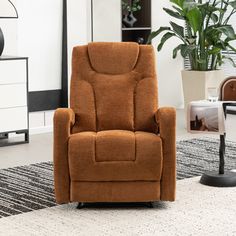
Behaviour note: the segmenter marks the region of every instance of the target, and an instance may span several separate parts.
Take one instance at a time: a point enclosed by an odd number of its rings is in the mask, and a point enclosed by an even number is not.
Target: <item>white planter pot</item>
[[[208,93],[209,89],[217,89],[219,94],[220,83],[221,84],[225,78],[224,74],[222,70],[204,71],[199,71],[183,70],[182,73],[182,80],[184,96],[184,101],[185,109],[186,109],[189,102],[194,101],[208,99]]]

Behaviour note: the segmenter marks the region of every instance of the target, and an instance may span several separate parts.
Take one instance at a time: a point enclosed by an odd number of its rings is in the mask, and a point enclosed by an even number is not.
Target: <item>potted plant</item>
[[[134,17],[133,13],[138,11],[141,10],[140,0],[122,0],[122,5],[123,19],[122,21],[125,27],[133,27],[134,23],[138,20]]]
[[[236,12],[236,0],[215,0],[211,1],[193,0],[170,0],[173,9],[163,8],[165,12],[179,21],[183,21],[182,25],[172,21],[170,21],[170,27],[161,27],[156,31],[152,32],[149,37],[148,43],[159,34],[164,33],[157,48],[159,52],[167,40],[173,37],[177,37],[180,41],[180,44],[173,49],[173,58],[176,58],[179,51],[183,58],[188,59],[190,64],[191,69],[182,71],[183,86],[185,102],[185,107],[190,101],[204,99],[208,99],[208,90],[214,88],[218,89],[221,82],[224,78],[223,72],[219,68],[225,60],[229,60],[236,67],[235,63],[227,53],[222,54],[222,51],[226,52],[231,51],[236,52],[236,50],[231,44],[232,40],[236,40],[235,32],[229,21]]]

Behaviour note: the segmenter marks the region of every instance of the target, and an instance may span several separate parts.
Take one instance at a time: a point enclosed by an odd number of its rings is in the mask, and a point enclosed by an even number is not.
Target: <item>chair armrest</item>
[[[55,194],[57,203],[66,203],[70,201],[70,178],[69,174],[68,155],[68,140],[71,133],[71,129],[75,122],[75,115],[72,109],[68,108],[60,108],[55,111],[54,116],[54,142],[53,149],[54,171],[54,178]]]
[[[162,140],[163,154],[163,165],[161,183],[161,200],[168,201],[175,201],[176,183],[176,113],[175,108],[165,107],[158,110],[155,115],[155,119],[158,126],[160,136]]]

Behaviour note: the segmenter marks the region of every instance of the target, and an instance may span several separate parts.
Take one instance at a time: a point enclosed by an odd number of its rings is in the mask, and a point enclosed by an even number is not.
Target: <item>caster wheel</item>
[[[80,202],[79,202],[77,206],[77,209],[81,209],[86,205],[84,203]]]
[[[154,208],[154,203],[152,202],[148,202],[147,204],[148,208]]]

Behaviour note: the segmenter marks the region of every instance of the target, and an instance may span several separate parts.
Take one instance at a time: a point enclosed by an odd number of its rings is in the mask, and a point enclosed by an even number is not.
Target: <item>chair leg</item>
[[[148,208],[154,208],[154,203],[152,202],[148,202],[147,204]]]
[[[83,202],[78,202],[77,209],[82,209],[85,205]]]

